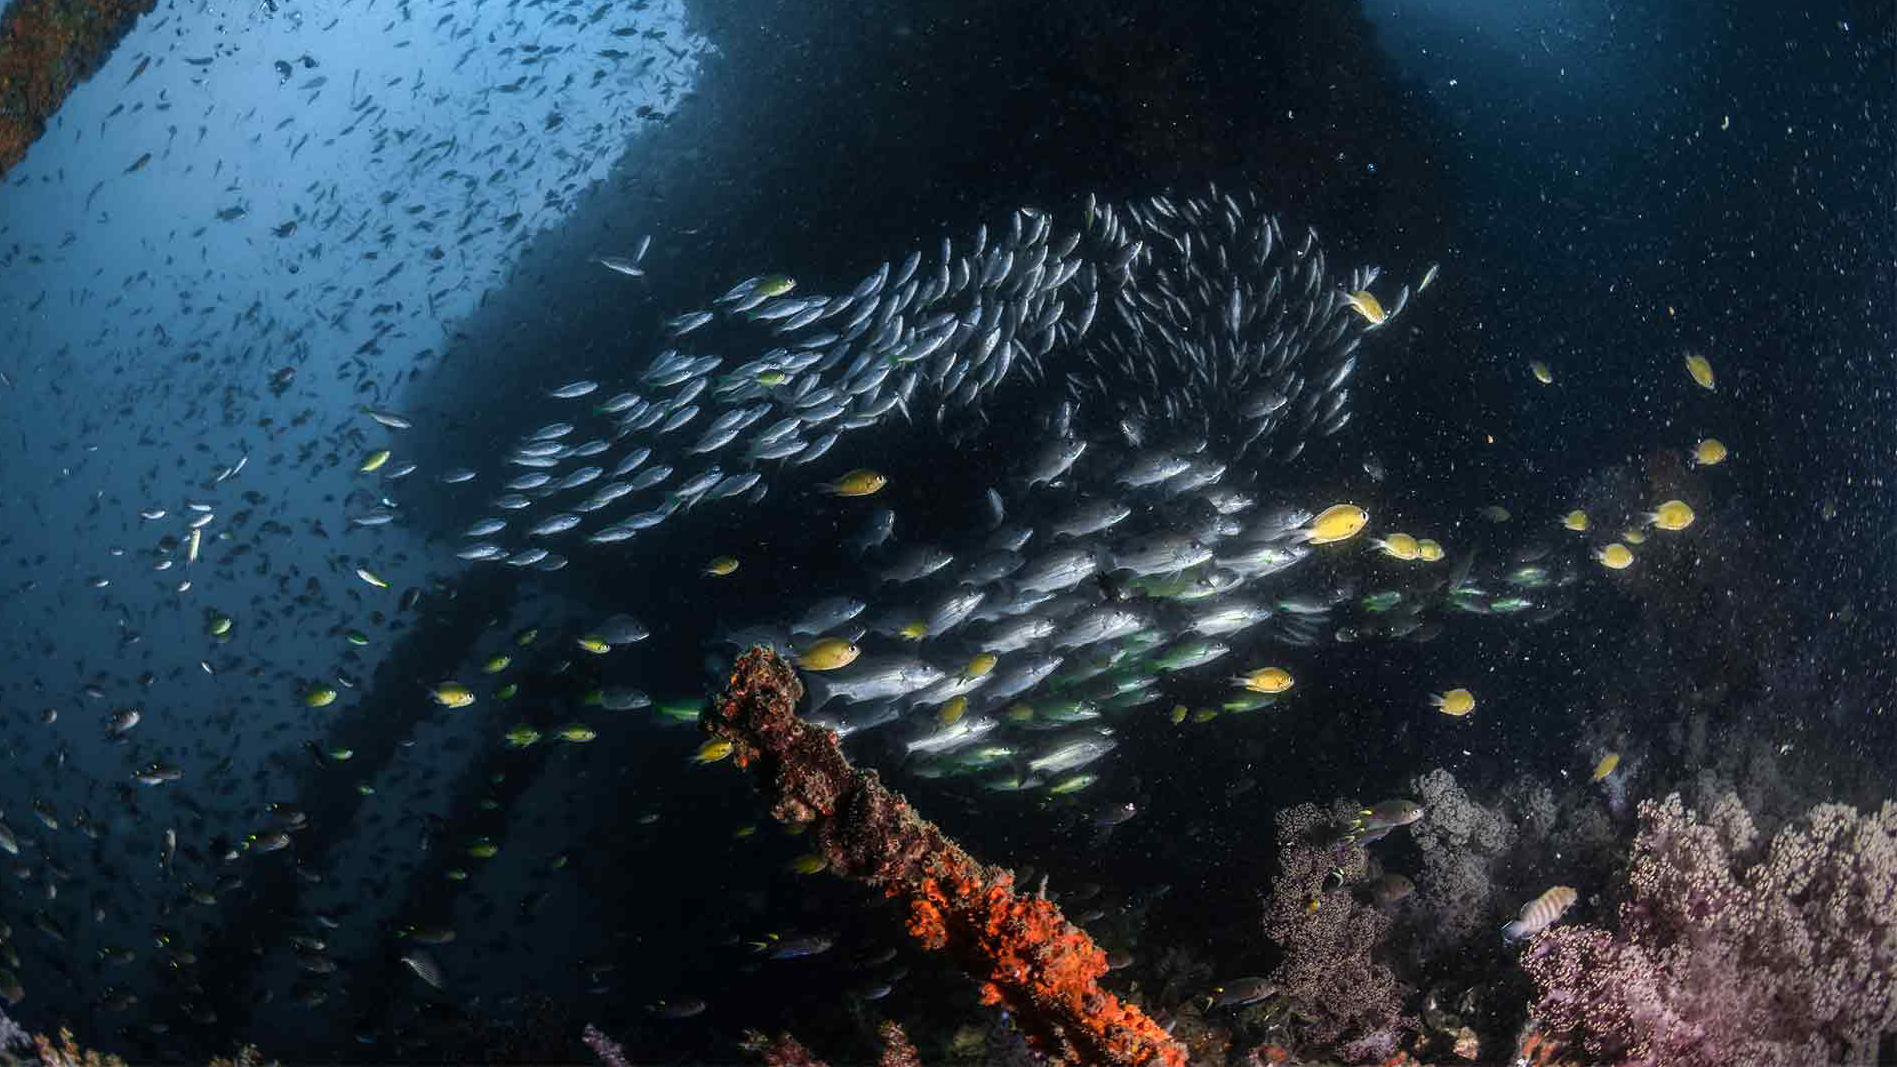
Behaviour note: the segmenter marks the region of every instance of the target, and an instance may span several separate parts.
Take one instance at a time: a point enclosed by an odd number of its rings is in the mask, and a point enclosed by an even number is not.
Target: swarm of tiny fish
[[[1267,496],[1255,472],[1291,465],[1309,444],[1343,430],[1362,343],[1408,307],[1410,288],[1398,287],[1388,307],[1371,291],[1381,272],[1366,266],[1332,278],[1313,230],[1293,240],[1252,195],[1209,190],[1113,206],[1090,196],[1071,228],[1042,210],[1015,211],[1004,230],[883,264],[845,293],[806,293],[785,273],[746,278],[707,307],[668,320],[675,344],[746,326],[769,331],[768,349],[745,362],[668,347],[625,384],[574,379],[546,390],[553,399],[572,402],[624,386],[604,402],[528,433],[503,458],[493,513],[469,526],[460,557],[557,570],[582,545],[619,545],[693,507],[730,499],[756,505],[785,476],[861,509],[849,549],[865,560],[862,586],[809,597],[787,616],[726,633],[730,645],[768,644],[789,651],[808,673],[809,715],[849,736],[891,723],[911,773],[976,776],[989,790],[1079,793],[1099,780],[1088,767],[1116,749],[1115,719],[1145,709],[1201,723],[1294,699],[1292,673],[1273,662],[1272,648],[1383,637],[1428,640],[1442,627],[1432,610],[1558,615],[1575,571],[1536,566],[1533,551],[1484,576],[1433,540],[1392,531],[1372,543],[1390,562],[1371,564],[1356,537],[1375,518],[1349,501],[1321,509]],[[909,542],[894,511],[874,504],[888,478],[864,466],[825,482],[799,469],[835,451],[849,462],[847,435],[895,418],[929,422],[961,437],[980,433],[988,405],[1008,383],[1061,396],[1005,480],[984,494],[978,527]],[[740,561],[719,556],[703,572],[730,575]]]
[[[707,307],[668,320],[673,343],[622,384],[578,378],[547,389],[550,398],[591,404],[524,435],[488,476],[490,513],[467,527],[460,558],[558,570],[576,545],[622,543],[688,509],[721,500],[762,501],[773,480],[848,446],[848,435],[899,417],[973,435],[985,424],[987,402],[1009,383],[1054,384],[1137,447],[1154,423],[1195,433],[1206,446],[1166,457],[1132,488],[1206,486],[1220,479],[1216,465],[1253,457],[1293,460],[1310,437],[1334,434],[1348,423],[1349,384],[1364,335],[1402,312],[1410,291],[1402,287],[1388,312],[1366,292],[1380,274],[1369,267],[1332,279],[1313,230],[1292,241],[1255,199],[1212,190],[1195,197],[1158,196],[1117,207],[1089,197],[1078,225],[1063,226],[1048,212],[1023,208],[992,236],[984,225],[963,247],[946,238],[933,258],[913,250],[900,263],[886,262],[845,293],[806,293],[789,274],[761,275],[741,281]],[[747,326],[769,331],[761,352],[744,361],[689,349],[715,326],[731,334]],[[830,483],[825,490],[840,496],[869,495],[876,486]],[[442,476],[456,485],[476,480],[478,472],[460,469]]]

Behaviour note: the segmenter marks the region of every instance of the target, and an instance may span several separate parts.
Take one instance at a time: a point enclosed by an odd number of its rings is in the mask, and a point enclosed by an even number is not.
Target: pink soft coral
[[[1672,1067],[1728,1067],[1873,1061],[1879,1038],[1897,1030],[1897,803],[1863,816],[1845,805],[1820,805],[1778,833],[1757,862],[1747,862],[1757,837],[1748,813],[1735,797],[1721,797],[1703,821],[1674,794],[1663,802],[1645,801],[1617,932],[1587,926],[1551,928],[1532,941],[1521,962],[1540,990],[1536,1010],[1550,1030],[1565,1031],[1593,1056],[1611,1062]]]

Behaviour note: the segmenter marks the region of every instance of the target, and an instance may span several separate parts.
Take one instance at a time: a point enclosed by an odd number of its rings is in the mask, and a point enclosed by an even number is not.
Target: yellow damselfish
[[[1389,534],[1383,538],[1372,540],[1372,546],[1392,558],[1404,561],[1414,561],[1420,558],[1421,550],[1419,542],[1411,535],[1399,532]]]
[[[867,469],[857,469],[847,473],[834,482],[821,484],[819,488],[831,495],[846,497],[860,497],[872,495],[884,488],[887,483],[886,475]]]
[[[1696,516],[1691,507],[1683,501],[1675,499],[1664,502],[1653,512],[1644,516],[1648,523],[1662,530],[1669,531],[1682,531],[1694,523]]]
[[[1368,515],[1365,510],[1352,504],[1345,503],[1331,506],[1316,516],[1302,531],[1309,544],[1320,545],[1344,541],[1361,531],[1367,523]]]
[[[1429,699],[1430,704],[1445,714],[1458,717],[1467,715],[1475,709],[1476,701],[1471,691],[1465,688],[1454,688],[1440,694],[1432,694]]]
[[[1387,319],[1387,313],[1376,296],[1365,289],[1345,294],[1346,301],[1371,325],[1380,325]]]
[[[1621,757],[1617,752],[1610,752],[1601,758],[1592,772],[1591,781],[1598,782],[1608,777],[1618,767]]]
[[[442,706],[450,708],[461,708],[475,703],[475,694],[467,687],[457,682],[448,681],[438,684],[431,692],[435,701]]]
[[[1715,379],[1713,369],[1709,361],[1703,356],[1692,353],[1687,353],[1684,358],[1685,366],[1694,382],[1704,389],[1711,391],[1715,389]]]
[[[1606,567],[1613,570],[1624,570],[1634,562],[1634,555],[1626,545],[1616,542],[1607,545],[1595,552],[1595,558]]]
[[[834,670],[847,666],[860,656],[860,646],[841,638],[823,638],[806,647],[797,657],[796,663],[805,670],[818,671]]]
[[[1255,692],[1270,694],[1282,693],[1293,687],[1294,680],[1288,671],[1279,667],[1264,667],[1232,679],[1237,685]]]

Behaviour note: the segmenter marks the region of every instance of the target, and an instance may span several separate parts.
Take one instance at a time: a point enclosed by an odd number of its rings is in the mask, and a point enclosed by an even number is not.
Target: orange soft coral
[[[831,872],[863,882],[905,902],[908,932],[925,948],[947,950],[979,983],[983,1002],[1004,1005],[1028,1041],[1047,1056],[1064,1063],[1184,1066],[1186,1051],[1138,1007],[1102,990],[1097,981],[1107,970],[1106,954],[1045,898],[1016,893],[1010,873],[981,865],[880,782],[878,774],[850,766],[833,732],[801,722],[794,711],[804,689],[790,666],[768,649],[754,649],[738,659],[727,690],[701,721],[706,732],[731,741],[738,764],[751,769],[773,798],[773,812],[780,820],[812,824],[814,839]]]

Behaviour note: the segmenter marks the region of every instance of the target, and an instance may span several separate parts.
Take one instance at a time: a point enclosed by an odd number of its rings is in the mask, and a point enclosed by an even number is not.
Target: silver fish
[[[865,657],[846,670],[805,678],[810,698],[809,709],[815,711],[833,699],[855,702],[907,695],[934,684],[944,678],[944,671],[910,656],[889,655],[878,657]]]
[[[584,379],[570,382],[549,391],[551,397],[561,399],[572,399],[585,396],[595,391],[598,387],[598,382]]]

